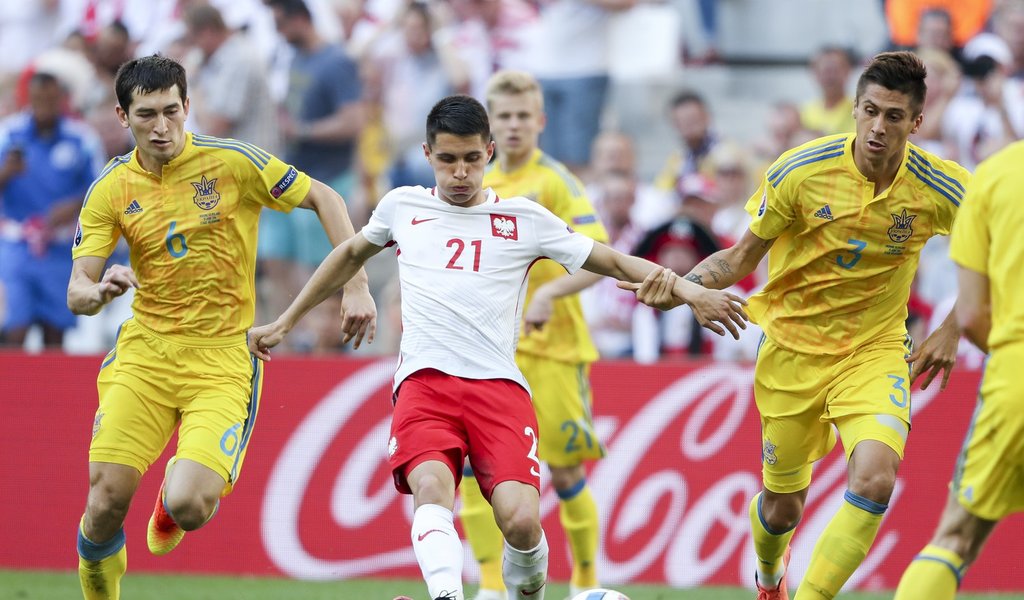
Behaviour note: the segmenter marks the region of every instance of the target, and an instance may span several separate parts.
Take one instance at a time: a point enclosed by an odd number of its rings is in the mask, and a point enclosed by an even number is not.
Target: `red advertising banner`
[[[190,534],[176,551],[164,557],[150,556],[145,545],[145,529],[162,473],[163,460],[143,479],[126,524],[132,571],[276,575],[322,580],[367,576],[419,576],[409,541],[411,502],[394,490],[386,462],[393,360],[306,360],[279,358],[268,364],[255,432],[238,485],[209,526]],[[752,584],[753,553],[748,533],[747,504],[759,487],[760,452],[758,420],[752,397],[752,368],[748,365],[704,362],[641,366],[631,363],[598,363],[593,370],[596,424],[610,454],[591,468],[588,479],[600,508],[603,536],[600,556],[602,581],[665,583],[680,587]],[[96,405],[95,378],[100,358],[0,353],[0,398],[4,408],[0,432],[0,507],[9,517],[2,528],[9,543],[0,545],[0,568],[75,569],[75,533],[88,490],[87,451]],[[973,408],[980,373],[958,370],[945,391],[914,392],[914,426],[894,496],[873,550],[848,585],[864,589],[892,589],[911,558],[928,540],[946,498],[946,486]],[[846,482],[843,455],[837,450],[817,466],[802,524],[793,540],[792,588],[802,575],[817,537],[841,501]],[[1014,557],[1024,556],[1020,516],[1004,522],[964,581],[965,590],[1007,590],[1024,588]],[[544,526],[552,546],[551,576],[567,580],[569,565],[554,493],[545,485],[542,502]]]

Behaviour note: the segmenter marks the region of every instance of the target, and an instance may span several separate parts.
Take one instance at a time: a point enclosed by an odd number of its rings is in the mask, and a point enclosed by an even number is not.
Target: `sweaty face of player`
[[[181,153],[185,143],[184,125],[188,112],[188,99],[182,100],[176,84],[170,88],[146,93],[135,90],[127,114],[119,106],[117,110],[119,119],[123,127],[130,128],[138,147],[144,168],[159,173],[159,168]]]
[[[486,140],[481,135],[468,135],[464,136],[447,133],[438,133],[432,145],[423,144],[425,156],[433,168],[439,197],[450,204],[458,206],[472,206],[482,203],[485,199],[482,190],[482,182],[485,168],[494,153],[494,143]]]
[[[539,137],[544,128],[545,118],[541,105],[541,100],[538,93],[504,94],[494,94],[488,100],[490,121],[492,134],[497,146],[499,157],[506,156],[514,161],[522,160],[538,146]]]
[[[859,165],[863,160],[874,169],[887,165],[898,164],[902,159],[906,143],[910,134],[916,132],[922,120],[919,107],[915,107],[909,95],[872,83],[866,86],[863,93],[857,100],[854,110],[857,134],[855,152],[855,157]]]

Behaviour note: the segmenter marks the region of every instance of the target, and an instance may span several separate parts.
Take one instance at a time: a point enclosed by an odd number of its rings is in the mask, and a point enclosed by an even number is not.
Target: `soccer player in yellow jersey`
[[[527,288],[524,330],[517,345],[516,362],[532,388],[532,398],[539,425],[539,457],[548,465],[553,486],[560,501],[560,518],[572,551],[573,565],[570,585],[573,593],[598,586],[595,568],[599,525],[596,504],[586,483],[584,461],[601,458],[605,452],[595,432],[591,417],[590,364],[599,357],[586,325],[577,293],[601,278],[585,270],[569,276],[559,264],[545,259],[531,267]],[[606,244],[607,234],[577,177],[538,148],[538,138],[544,127],[543,95],[539,83],[528,72],[500,71],[489,80],[486,93],[497,157],[482,181],[499,196],[526,196],[548,209],[576,231]],[[463,482],[461,519],[465,534],[481,567],[481,587],[476,600],[502,600],[506,597],[502,580],[503,538],[474,478],[469,477]]]
[[[248,353],[245,334],[254,321],[254,272],[258,217],[263,206],[286,212],[299,205],[316,211],[333,244],[339,244],[354,234],[342,199],[333,191],[255,146],[239,141],[195,135],[183,130],[189,107],[185,70],[172,59],[152,55],[123,64],[116,75],[117,116],[137,141],[134,152],[112,159],[86,194],[74,243],[67,304],[75,314],[95,314],[113,298],[137,287],[132,317],[121,326],[115,346],[102,362],[97,383],[99,398],[89,455],[90,489],[77,540],[81,586],[86,600],[119,598],[120,580],[127,566],[123,522],[141,476],[159,456],[177,426],[179,438],[175,457],[168,464],[147,534],[148,547],[156,555],[171,551],[186,532],[205,525],[237,480],[258,413],[262,364]],[[363,276],[345,292],[345,332],[358,343],[366,335],[372,341],[376,311]],[[122,235],[130,248],[131,266],[113,265],[104,271],[105,262]]]
[[[802,515],[814,463],[834,448],[837,428],[848,462],[848,487],[843,504],[820,536],[796,599],[833,598],[864,559],[874,539],[892,492],[910,426],[910,388],[921,374],[924,388],[942,371],[944,387],[955,359],[959,334],[953,313],[914,353],[905,330],[906,307],[921,248],[933,234],[948,234],[964,195],[968,174],[961,166],[923,151],[906,140],[921,124],[926,70],[915,54],[898,52],[877,54],[858,79],[854,111],[857,132],[820,138],[783,154],[768,170],[759,189],[746,206],[754,219],[742,240],[702,261],[686,278],[711,288],[726,288],[752,271],[770,248],[769,281],[749,302],[748,313],[765,330],[755,369],[755,399],[761,417],[763,490],[750,502],[750,517],[757,562],[756,581],[760,600],[789,598],[784,579],[789,541]],[[649,278],[637,292],[641,300],[664,308],[679,303],[665,287]]]
[[[1024,511],[1024,422],[1024,379],[1018,370],[1024,359],[1024,279],[1018,273],[1024,261],[1024,240],[1021,236],[1024,210],[1018,194],[1024,183],[1024,142],[1019,142],[997,153],[978,167],[967,194],[967,200],[952,233],[950,255],[958,264],[959,296],[956,310],[960,327],[967,338],[989,354],[976,408],[956,466],[946,507],[931,541],[917,556],[902,576],[895,600],[952,600],[967,567],[977,558],[990,533],[1003,517]]]

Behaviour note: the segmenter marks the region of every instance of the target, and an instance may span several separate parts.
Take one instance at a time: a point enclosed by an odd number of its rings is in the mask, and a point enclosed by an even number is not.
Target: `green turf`
[[[129,600],[389,600],[398,595],[407,595],[417,600],[426,600],[425,586],[418,580],[352,580],[332,582],[303,582],[271,578],[223,577],[130,574],[122,583],[122,598]],[[81,598],[77,574],[72,572],[33,572],[0,570],[0,600],[48,600]],[[754,595],[751,591],[737,588],[707,588],[684,590],[655,586],[624,586],[615,586],[634,600],[751,600]],[[962,594],[957,600],[980,600],[986,598],[1002,600],[1024,600],[1024,594],[1002,595],[982,595]],[[546,593],[546,600],[563,600],[567,593],[567,586],[553,583]],[[851,594],[841,596],[841,600],[889,600],[892,594]],[[470,599],[475,588],[467,589]]]

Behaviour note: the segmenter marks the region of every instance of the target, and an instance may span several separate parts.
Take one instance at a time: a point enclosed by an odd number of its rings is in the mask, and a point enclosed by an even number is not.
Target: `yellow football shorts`
[[[257,416],[262,378],[261,362],[249,354],[243,337],[228,341],[197,338],[170,338],[148,330],[134,319],[129,319],[120,328],[115,346],[103,360],[97,382],[99,405],[95,418],[89,456],[91,462],[110,462],[134,467],[142,473],[159,457],[179,423],[176,457],[197,462],[219,473],[226,481],[225,494],[229,492],[238,477]]]
[[[970,513],[980,518],[995,521],[1017,512],[1024,512],[1024,392],[1021,387],[1020,366],[1024,360],[1024,346],[1017,344],[1012,347],[995,351],[986,364],[976,408],[954,471],[952,486],[960,504]]]
[[[835,445],[837,428],[848,460],[857,444],[864,440],[876,440],[890,447],[902,458],[910,424],[910,388],[908,363],[904,359],[911,352],[912,344],[908,335],[904,340],[896,339],[872,344],[847,355],[836,356],[803,354],[782,348],[766,338],[762,340],[755,368],[755,400],[761,417],[762,433],[762,471],[765,488],[778,493],[796,492],[809,486],[814,462],[828,454]]]
[[[516,359],[517,363],[532,389],[532,397],[540,431],[538,453],[541,460],[554,467],[570,467],[578,465],[586,460],[603,458],[605,450],[594,430],[591,411],[592,397],[589,377],[590,365],[583,363],[567,363],[517,352]]]

